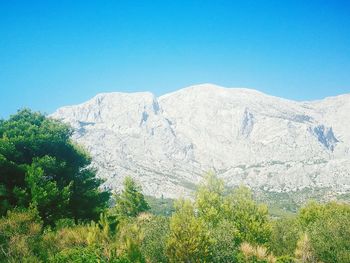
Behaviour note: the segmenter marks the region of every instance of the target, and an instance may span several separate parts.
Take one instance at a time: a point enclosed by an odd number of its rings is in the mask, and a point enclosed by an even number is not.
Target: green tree
[[[210,227],[214,227],[225,217],[224,212],[225,211],[224,206],[224,184],[222,180],[218,179],[216,175],[210,172],[210,173],[206,174],[204,182],[200,185],[196,193],[195,205],[198,212],[198,216],[202,218]]]
[[[53,224],[57,220],[64,217],[69,217],[69,212],[68,208],[71,191],[70,189],[72,185],[72,183],[66,186],[61,189],[57,186],[57,182],[54,180],[48,180],[44,173],[42,166],[46,162],[53,161],[51,157],[46,156],[44,157],[33,161],[32,165],[27,168],[26,177],[25,176],[26,186],[28,187],[31,198],[31,202],[38,210],[41,217],[45,222],[49,224]]]
[[[204,182],[200,184],[196,193],[195,208],[197,216],[204,222],[209,232],[211,241],[210,246],[210,261],[215,262],[233,262],[237,261],[236,258],[238,249],[239,235],[234,223],[229,217],[228,209],[227,205],[229,201],[227,199],[227,194],[225,193],[224,182],[217,177],[214,173],[211,172],[206,174]]]
[[[143,241],[141,247],[142,252],[147,260],[147,262],[156,263],[165,263],[168,261],[166,255],[166,240],[169,233],[169,218],[162,216],[153,216],[142,225],[144,236]]]
[[[210,256],[211,262],[237,262],[237,258],[239,245],[238,232],[234,225],[234,223],[227,220],[222,220],[214,227],[210,229],[210,236],[211,240],[210,247]]]
[[[148,204],[145,199],[144,195],[142,193],[142,188],[130,177],[125,177],[123,184],[124,188],[120,194],[116,195],[116,204],[114,210],[114,212],[117,216],[122,218],[127,217],[135,217],[141,213],[149,210],[150,208]]]
[[[350,262],[350,223],[349,219],[350,217],[350,204],[332,202],[325,204],[318,204],[313,202],[302,208],[299,215],[299,219],[304,229],[308,234],[309,243],[318,259],[325,262],[339,262],[341,263]]]
[[[298,219],[301,226],[305,229],[312,224],[316,222],[318,218],[322,217],[324,213],[324,206],[323,206],[319,204],[315,201],[310,201],[303,207],[299,210],[298,215]]]
[[[269,220],[269,216],[267,206],[262,204],[257,204],[253,199],[251,191],[246,187],[242,186],[234,190],[234,191],[227,199],[226,212],[229,218],[233,223],[238,232],[239,237],[241,241],[246,241],[252,244],[264,244],[268,242],[271,234],[271,226]]]
[[[269,244],[270,249],[274,252],[275,255],[280,256],[290,256],[290,257],[294,256],[294,252],[299,238],[302,232],[302,230],[298,220],[295,216],[291,218],[282,218],[272,221],[272,229],[271,236]]]
[[[96,178],[96,171],[90,168],[91,158],[86,152],[71,141],[72,129],[68,126],[60,122],[46,117],[42,114],[25,109],[12,116],[7,120],[0,122],[0,200],[1,206],[0,213],[5,214],[10,207],[21,206],[27,207],[31,203],[37,207],[40,214],[43,218],[45,224],[51,224],[56,219],[68,216],[76,220],[86,220],[97,219],[99,215],[107,206],[109,194],[98,189],[102,181]]]
[[[209,233],[203,220],[195,215],[194,207],[190,201],[186,200],[179,200],[175,205],[176,212],[172,216],[170,219],[170,231],[167,242],[167,254],[170,262],[182,262],[186,263],[201,262],[209,262],[210,256],[210,248],[211,242]]]

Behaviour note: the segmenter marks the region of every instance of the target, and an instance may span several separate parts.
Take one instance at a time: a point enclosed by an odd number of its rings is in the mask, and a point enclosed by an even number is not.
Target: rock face
[[[73,139],[86,147],[93,157],[93,163],[98,169],[99,176],[106,179],[105,187],[118,190],[124,177],[129,174],[134,177],[141,183],[146,194],[171,198],[189,195],[201,180],[204,173],[209,170],[215,171],[230,187],[242,184],[268,191],[292,191],[305,188],[328,187],[340,192],[350,190],[350,94],[309,102],[297,102],[271,96],[250,89],[225,88],[209,84],[203,84],[186,88],[157,98],[152,93],[112,93],[100,94],[83,104],[60,108],[50,116],[71,124],[75,129]]]

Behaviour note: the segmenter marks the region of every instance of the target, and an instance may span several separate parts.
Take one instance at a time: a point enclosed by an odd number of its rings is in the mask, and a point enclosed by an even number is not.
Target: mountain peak
[[[263,93],[257,90],[246,88],[238,88],[240,87],[229,88],[214,84],[208,83],[204,83],[202,84],[198,84],[186,87],[170,93],[162,95],[160,98],[161,99],[177,94],[186,94],[190,93],[195,94],[201,93],[199,94],[209,94],[226,95],[224,94],[231,95],[238,95],[243,94],[250,95],[248,94],[254,95],[258,95],[256,94],[268,96]]]
[[[191,86],[157,98],[150,92],[124,93],[116,92],[99,94],[87,102],[74,106],[60,108],[51,116],[69,123],[75,128],[73,139],[84,146],[91,152],[94,164],[98,169],[98,175],[106,180],[105,187],[119,189],[125,176],[130,175],[138,179],[143,186],[145,193],[153,196],[177,197],[190,194],[199,182],[206,171],[213,170],[230,186],[244,184],[257,188],[273,191],[291,191],[308,187],[335,187],[350,190],[350,141],[348,115],[350,108],[350,97],[346,96],[312,102],[297,102],[267,95],[255,90],[243,88],[227,88],[209,83]]]

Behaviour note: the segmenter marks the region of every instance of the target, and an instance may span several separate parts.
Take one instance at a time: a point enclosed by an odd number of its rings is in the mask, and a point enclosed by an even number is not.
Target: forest
[[[24,109],[4,120],[0,120],[0,262],[151,262],[177,262],[192,263],[196,262],[281,263],[337,263],[350,263],[350,204],[338,201],[321,203],[312,200],[304,204],[296,213],[277,216],[271,214],[267,205],[256,200],[251,190],[244,186],[232,189],[225,187],[224,182],[211,172],[207,173],[191,199],[175,199],[173,208],[163,214],[162,205],[167,205],[165,199],[150,200],[142,194],[142,187],[133,178],[125,176],[122,192],[112,192],[102,187],[103,181],[96,176],[96,171],[91,164],[91,157],[85,149],[72,141],[72,128],[39,112]]]

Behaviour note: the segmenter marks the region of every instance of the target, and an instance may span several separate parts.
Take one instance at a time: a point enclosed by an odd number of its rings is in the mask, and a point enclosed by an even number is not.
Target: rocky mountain
[[[157,98],[152,93],[111,93],[99,94],[83,104],[60,108],[50,116],[71,124],[75,130],[73,139],[86,147],[93,157],[93,163],[98,169],[98,175],[106,179],[105,187],[118,190],[125,175],[134,176],[142,185],[145,193],[154,196],[174,197],[188,196],[201,180],[205,172],[211,170],[215,172],[230,186],[243,184],[266,191],[294,191],[307,188],[328,188],[338,192],[346,192],[350,190],[350,94],[308,102],[297,102],[267,95],[255,90],[235,88],[225,88],[209,84],[203,84],[186,88]]]

